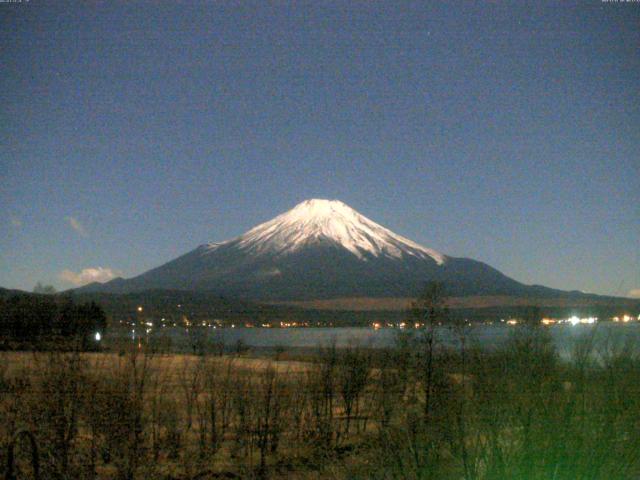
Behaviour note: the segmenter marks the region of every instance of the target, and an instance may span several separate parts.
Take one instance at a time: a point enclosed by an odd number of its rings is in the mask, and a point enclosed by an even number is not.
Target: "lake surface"
[[[213,329],[201,328],[189,332],[179,328],[170,328],[158,330],[148,336],[157,339],[164,336],[170,338],[173,348],[180,350],[189,350],[195,341],[223,344],[227,347],[233,347],[240,342],[248,346],[263,348],[283,347],[288,348],[312,348],[334,344],[342,348],[351,345],[357,345],[373,347],[385,347],[394,346],[399,330],[391,328],[375,329],[363,327],[345,327],[343,328],[232,328]],[[620,348],[626,344],[640,350],[640,323],[619,324],[606,322],[594,325],[574,325],[566,324],[540,328],[547,328],[561,356],[570,355],[577,343],[592,337],[597,349],[608,348]],[[468,344],[490,348],[501,346],[519,327],[501,325],[478,325],[465,328]],[[445,344],[454,347],[459,344],[459,336],[449,327],[438,327],[437,334],[440,341]]]

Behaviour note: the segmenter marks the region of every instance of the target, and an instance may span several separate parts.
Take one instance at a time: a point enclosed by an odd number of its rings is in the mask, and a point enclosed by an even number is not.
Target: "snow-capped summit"
[[[321,243],[329,243],[343,247],[360,259],[367,259],[366,254],[399,258],[406,255],[422,258],[430,258],[440,265],[444,263],[446,257],[438,252],[424,247],[390,231],[360,214],[349,206],[338,200],[311,199],[298,204],[292,209],[263,224],[258,225],[239,237],[230,241],[237,244],[239,248],[254,254],[276,254],[280,255],[294,252],[306,246]]]

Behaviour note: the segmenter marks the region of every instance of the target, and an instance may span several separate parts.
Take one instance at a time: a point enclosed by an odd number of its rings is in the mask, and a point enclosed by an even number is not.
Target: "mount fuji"
[[[131,279],[118,278],[104,284],[91,284],[76,290],[82,292],[130,293],[153,289],[208,291],[223,295],[262,301],[289,301],[354,297],[414,297],[428,280],[442,281],[452,296],[487,295],[536,296],[556,296],[569,293],[540,286],[527,286],[508,277],[484,263],[470,259],[451,257],[420,245],[391,231],[367,218],[340,201],[313,199],[302,202],[290,210],[228,241],[202,245],[180,257]]]

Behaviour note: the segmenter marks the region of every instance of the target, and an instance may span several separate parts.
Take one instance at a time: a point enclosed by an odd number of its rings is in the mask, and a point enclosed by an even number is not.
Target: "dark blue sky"
[[[640,286],[640,3],[490,3],[320,2],[187,2],[70,4],[34,1],[0,4],[2,74],[0,78],[0,286],[31,289],[38,280],[65,289],[92,276],[107,278],[111,271],[130,277],[171,259],[202,243],[230,238],[310,197],[338,199],[402,235],[450,255],[474,257],[523,282],[623,296]]]

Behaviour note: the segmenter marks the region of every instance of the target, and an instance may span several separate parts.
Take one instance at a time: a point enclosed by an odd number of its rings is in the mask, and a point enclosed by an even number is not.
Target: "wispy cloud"
[[[84,227],[75,217],[71,216],[67,216],[66,219],[69,223],[71,227],[72,228],[83,237],[87,237],[89,235]]]
[[[18,228],[22,227],[23,223],[19,218],[12,216],[10,219],[10,221],[11,225],[17,228]]]
[[[637,289],[631,289],[628,293],[628,297],[635,298],[640,298],[640,288],[635,288]]]
[[[68,270],[64,270],[59,274],[59,278],[64,281],[74,285],[79,286],[94,282],[104,283],[118,276],[118,272],[110,268],[97,267],[93,268],[86,268],[79,272],[75,272]]]

